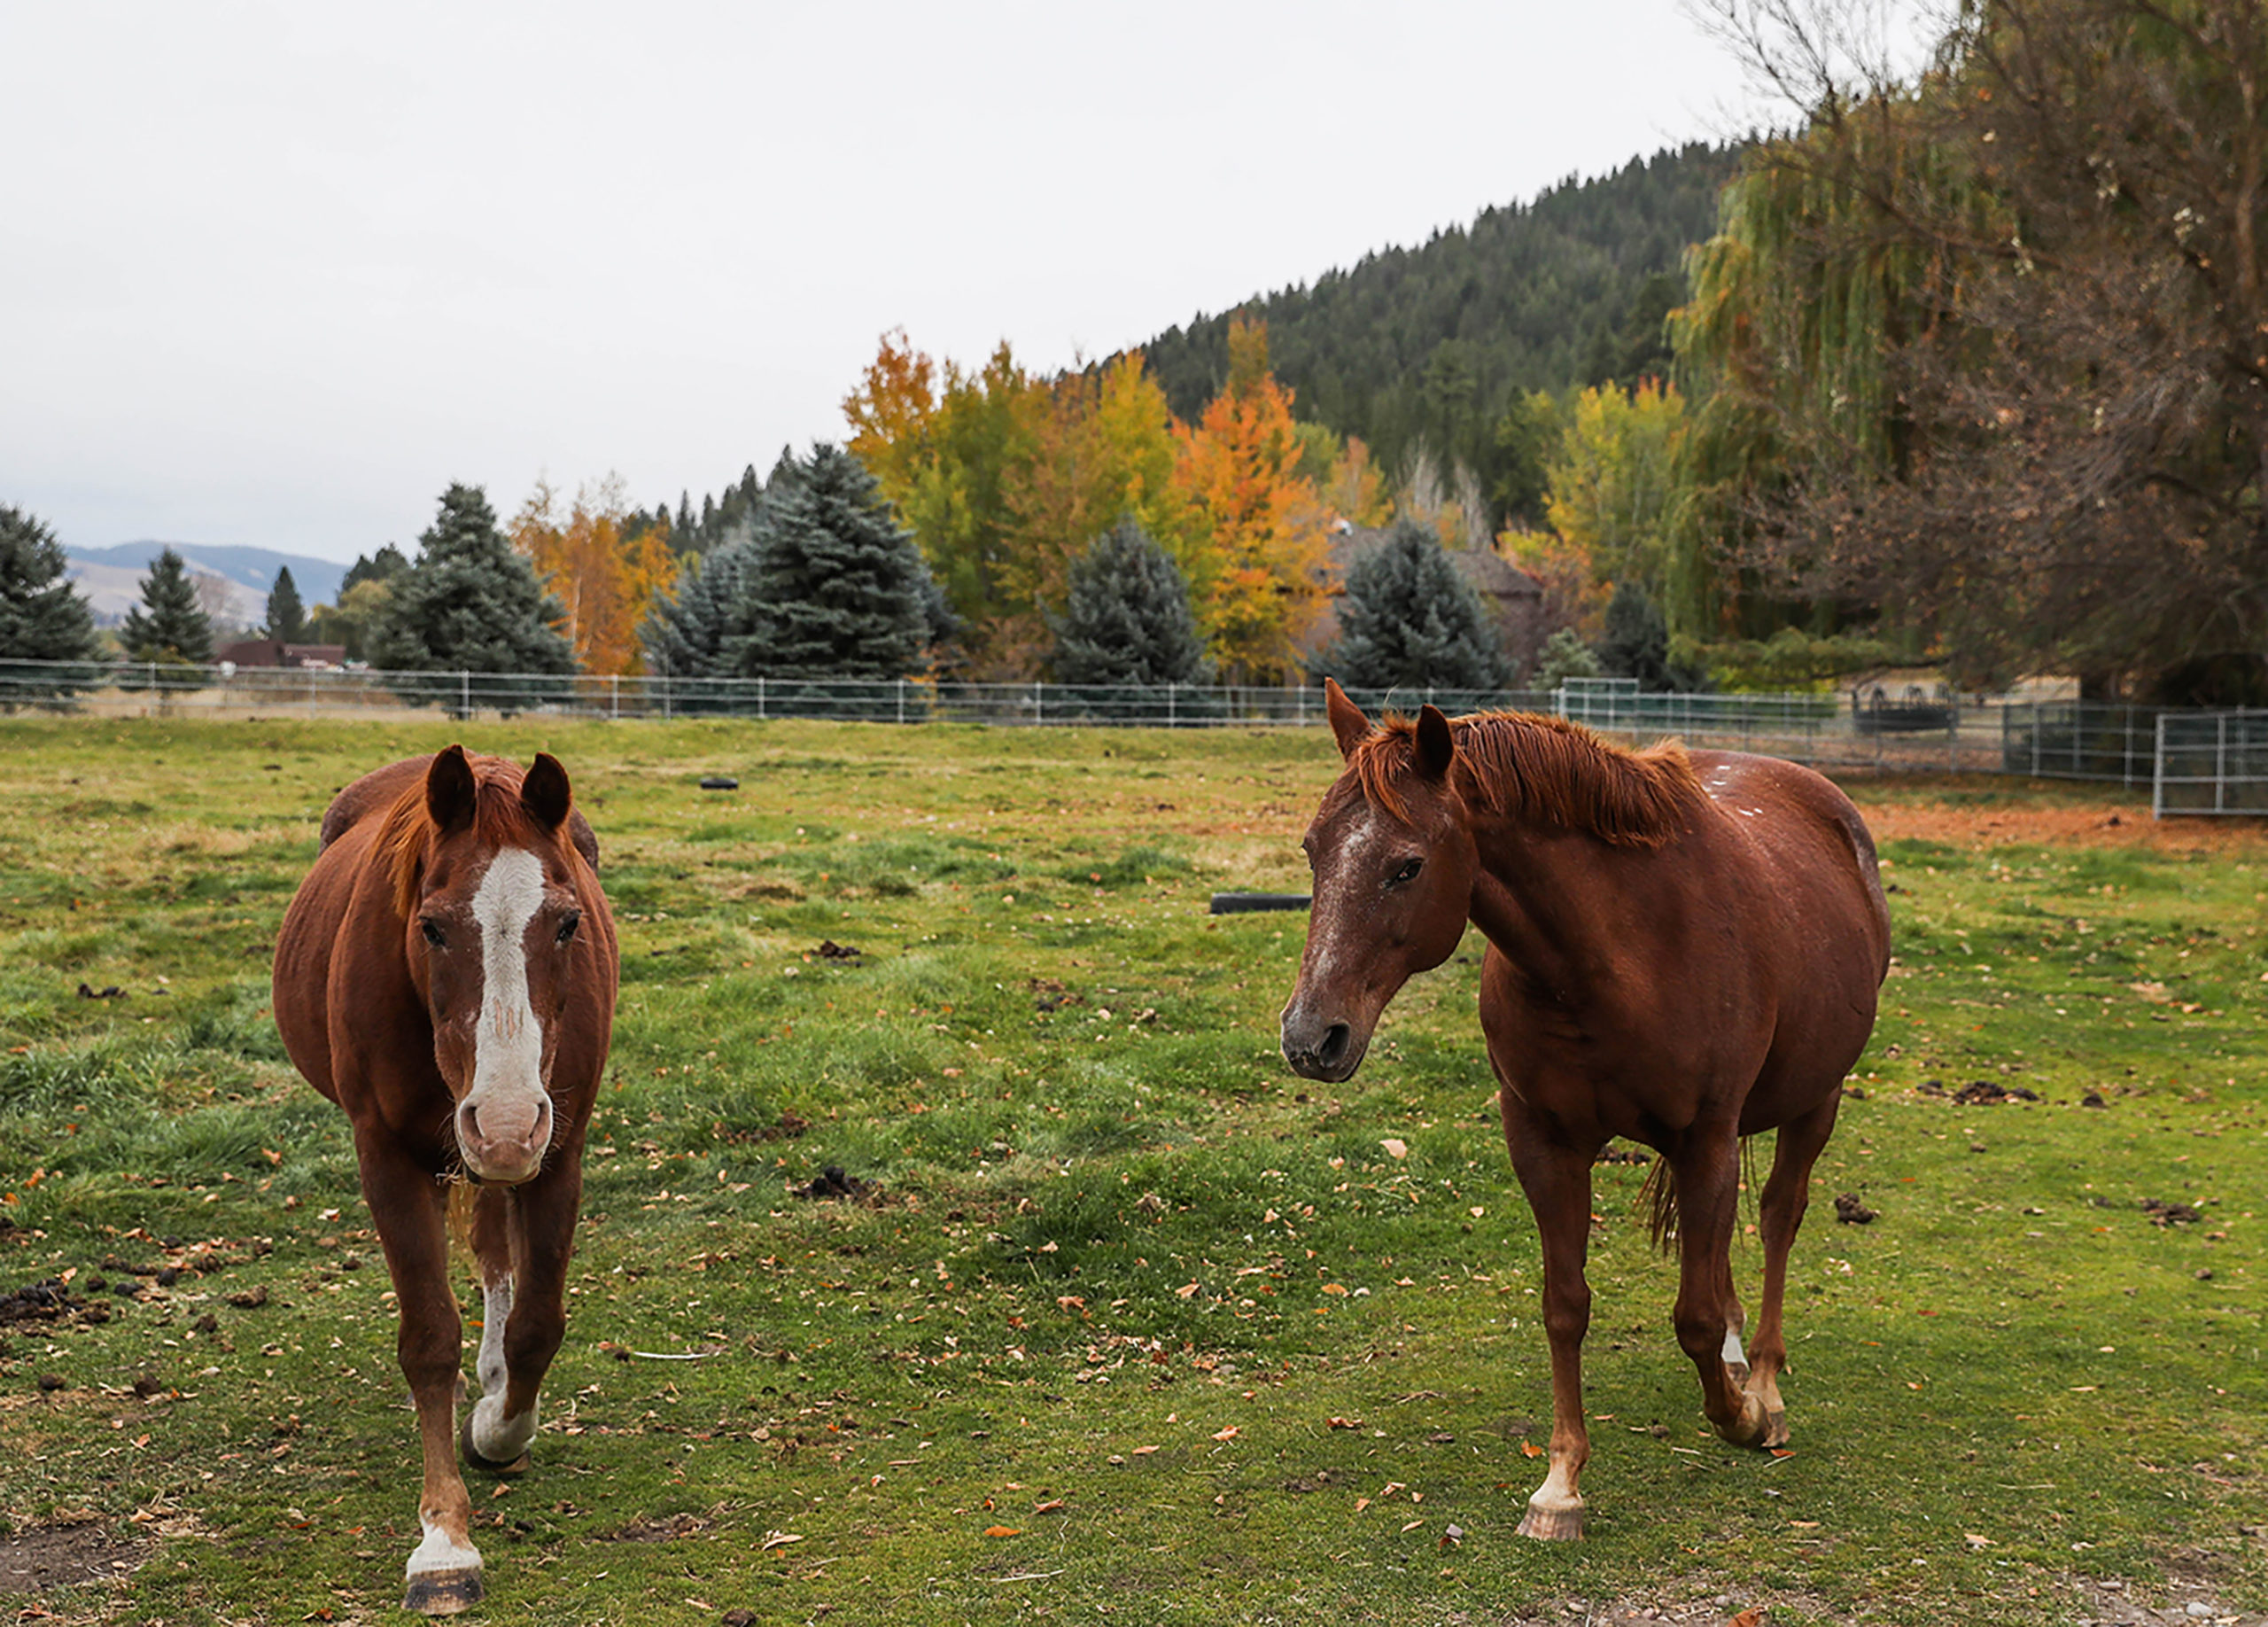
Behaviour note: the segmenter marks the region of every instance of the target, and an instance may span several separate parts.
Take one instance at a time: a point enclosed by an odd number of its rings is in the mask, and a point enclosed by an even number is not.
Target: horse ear
[[[477,798],[477,782],[462,745],[453,743],[436,756],[429,767],[425,790],[427,810],[435,826],[446,833],[469,825],[474,815]]]
[[[1418,721],[1416,734],[1418,765],[1428,778],[1440,779],[1447,774],[1455,752],[1454,737],[1448,720],[1436,706],[1427,704],[1421,708]]]
[[[1334,679],[1326,678],[1325,698],[1327,716],[1343,757],[1351,757],[1355,746],[1371,732],[1371,724],[1359,707],[1348,697]]]
[[[548,753],[539,753],[524,778],[520,794],[523,806],[540,827],[547,830],[556,830],[568,817],[571,798],[570,782],[564,767]]]

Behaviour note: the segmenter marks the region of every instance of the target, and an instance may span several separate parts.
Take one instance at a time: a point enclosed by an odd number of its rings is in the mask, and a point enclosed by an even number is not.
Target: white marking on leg
[[[484,1397],[502,1395],[509,1377],[504,1348],[504,1335],[514,1298],[513,1279],[508,1276],[484,1287],[484,1324],[477,1370]]]
[[[468,1544],[457,1544],[438,1522],[429,1518],[422,1520],[424,1537],[408,1561],[406,1576],[412,1577],[436,1571],[480,1570],[482,1561],[478,1551]]]
[[[482,1459],[493,1464],[510,1465],[529,1449],[538,1427],[538,1408],[532,1404],[524,1413],[514,1417],[504,1414],[504,1394],[501,1391],[483,1397],[474,1408],[470,1430],[473,1445]]]
[[[1747,1362],[1738,1329],[1728,1326],[1722,1350],[1722,1360],[1728,1366],[1746,1367]]]

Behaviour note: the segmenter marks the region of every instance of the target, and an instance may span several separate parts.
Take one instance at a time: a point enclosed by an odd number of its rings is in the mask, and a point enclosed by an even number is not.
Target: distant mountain
[[[1665,313],[1687,297],[1683,252],[1715,232],[1718,193],[1737,163],[1739,148],[1695,144],[1632,161],[1611,175],[1562,183],[1527,203],[1493,207],[1418,245],[1372,252],[1357,264],[1171,329],[1139,347],[1178,415],[1194,416],[1227,378],[1227,327],[1232,315],[1266,321],[1273,373],[1293,390],[1298,416],[1365,440],[1390,471],[1418,441],[1477,471],[1493,499],[1519,501],[1505,483],[1516,475],[1496,427],[1518,395],[1666,373],[1670,358],[1662,327]]]
[[[141,584],[159,552],[171,546],[193,572],[220,577],[230,586],[229,610],[223,619],[240,627],[254,627],[265,620],[267,598],[280,570],[288,567],[303,603],[335,603],[347,566],[338,562],[253,547],[141,541],[105,548],[72,549],[67,557],[67,573],[88,598],[99,625],[113,625],[140,600]]]

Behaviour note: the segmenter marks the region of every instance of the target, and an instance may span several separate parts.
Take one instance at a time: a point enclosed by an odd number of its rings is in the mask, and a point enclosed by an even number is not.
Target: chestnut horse
[[[324,816],[318,858],[287,912],[275,954],[273,1008],[290,1056],[304,1076],[350,1117],[364,1191],[399,1301],[398,1353],[416,1410],[423,1459],[421,1542],[408,1560],[405,1608],[435,1615],[465,1609],[482,1598],[481,1560],[469,1536],[470,1500],[456,1464],[461,1322],[448,1270],[448,1195],[460,1177],[473,1184],[470,1239],[484,1290],[478,1403],[465,1415],[462,1444],[468,1462],[491,1471],[522,1468],[537,1426],[537,1391],[564,1334],[563,1286],[579,1202],[585,1133],[609,1047],[619,967],[614,930],[595,870],[597,846],[557,760],[540,753],[529,769],[453,747],[374,771],[343,790]]]
[[[1555,1407],[1548,1475],[1518,1529],[1538,1538],[1581,1535],[1580,1475],[1589,1454],[1579,1365],[1591,1296],[1585,1278],[1593,1159],[1612,1136],[1640,1141],[1660,1154],[1649,1180],[1657,1241],[1676,1235],[1682,1269],[1673,1321],[1680,1345],[1697,1367],[1705,1415],[1726,1441],[1751,1447],[1783,1444],[1782,1307],[1788,1254],[1806,1205],[1810,1169],[1833,1128],[1845,1078],[1869,1037],[1888,961],[1889,926],[1871,837],[1851,802],[1818,774],[1780,759],[1664,745],[1629,752],[1560,719],[1511,713],[1387,719],[1378,731],[1333,682],[1326,688],[1328,715],[1348,767],[1322,801],[1304,842],[1315,877],[1313,911],[1298,984],[1282,1016],[1283,1054],[1301,1076],[1337,1083],[1355,1072],[1382,1009],[1407,978],[1449,958],[1471,919],[1487,937],[1480,1011],[1511,1160],[1538,1226]],[[1752,1349],[1743,1354],[1744,1314],[1729,1267],[1744,1136],[1779,1132],[1759,1209],[1765,1276]]]

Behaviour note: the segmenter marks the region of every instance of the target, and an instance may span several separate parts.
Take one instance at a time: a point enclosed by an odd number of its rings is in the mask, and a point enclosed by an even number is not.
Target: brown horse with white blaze
[[[563,1289],[580,1197],[584,1138],[609,1047],[619,969],[614,930],[596,872],[597,846],[557,760],[540,753],[529,769],[452,746],[434,756],[396,762],[346,786],[324,815],[318,858],[287,912],[275,954],[273,1008],[290,1056],[305,1077],[350,1117],[362,1184],[399,1302],[398,1353],[416,1410],[423,1454],[423,1539],[408,1561],[405,1608],[435,1615],[466,1609],[483,1596],[481,1560],[469,1536],[470,1500],[456,1464],[461,1320],[448,1272],[448,1195],[460,1177],[474,1185],[470,1233],[485,1302],[478,1366],[482,1395],[462,1421],[466,1460],[493,1472],[523,1467],[537,1426],[537,1392],[564,1333]]]
[[[1626,751],[1565,720],[1507,712],[1448,719],[1432,706],[1376,728],[1333,683],[1327,686],[1328,715],[1348,767],[1323,799],[1304,842],[1315,877],[1313,912],[1298,983],[1281,1020],[1284,1055],[1301,1075],[1336,1083],[1355,1073],[1382,1009],[1407,978],[1449,958],[1470,919],[1487,937],[1480,1010],[1511,1160],[1538,1225],[1555,1408],[1548,1475],[1519,1529],[1531,1537],[1571,1538],[1581,1535],[1580,1475],[1588,1456],[1580,1364],[1591,1298],[1585,1277],[1594,1158],[1612,1136],[1641,1141],[1661,1155],[1651,1179],[1657,1238],[1675,1235],[1682,1265],[1674,1327],[1698,1373],[1705,1415],[1727,1441],[1753,1447],[1784,1444],[1783,1305],[1788,1254],[1806,1206],[1810,1170],[1834,1126],[1844,1080],[1871,1033],[1890,947],[1887,914],[1870,835],[1851,802],[1818,774],[1780,759],[1664,746]],[[1730,1265],[1744,1136],[1776,1129],[1775,1157],[1759,1206],[1765,1279],[1749,1351]]]

